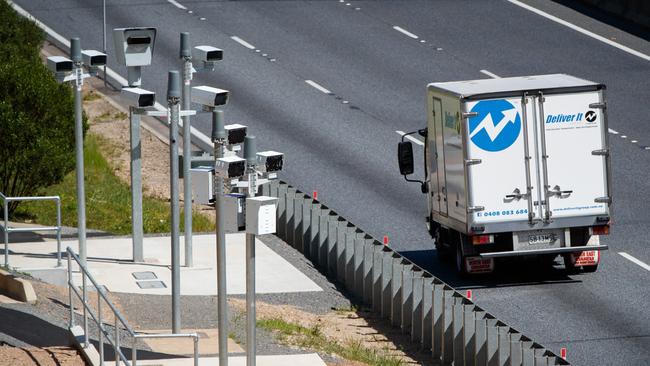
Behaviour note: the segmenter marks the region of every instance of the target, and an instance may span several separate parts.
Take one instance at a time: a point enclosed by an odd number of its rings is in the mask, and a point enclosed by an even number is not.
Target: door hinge
[[[589,104],[589,108],[598,109],[606,109],[606,103],[602,102],[597,102],[599,103],[593,103]]]
[[[611,204],[612,202],[612,198],[607,196],[605,197],[599,197],[594,199],[594,202],[597,203],[604,203]]]
[[[465,165],[467,166],[474,165],[482,163],[482,160],[480,159],[465,159]]]
[[[600,150],[596,150],[592,151],[592,155],[599,156],[609,156],[609,149],[598,149]]]
[[[470,213],[481,211],[483,211],[485,209],[484,206],[471,206],[467,208],[467,212]]]
[[[463,113],[462,114],[462,118],[465,119],[472,118],[478,116],[478,112],[465,112]]]

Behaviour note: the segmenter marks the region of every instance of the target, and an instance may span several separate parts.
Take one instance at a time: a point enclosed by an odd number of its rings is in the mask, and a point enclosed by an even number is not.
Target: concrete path
[[[100,238],[87,240],[88,266],[96,281],[112,292],[143,294],[170,294],[171,280],[171,237],[148,237],[144,239],[144,263],[134,263],[130,261],[132,250],[131,238]],[[258,239],[256,245],[256,293],[282,293],[322,291],[319,286],[284,259],[270,249]],[[44,281],[64,286],[66,276],[64,268],[56,269],[56,241],[44,241],[42,242],[16,243],[9,245],[10,255],[10,265],[17,270],[28,272]],[[216,295],[216,247],[214,235],[197,235],[193,237],[194,255],[194,267],[190,268],[181,267],[181,295]],[[230,295],[245,294],[245,234],[228,234],[226,240],[227,264],[227,290]],[[62,243],[62,252],[69,246],[77,252],[77,241],[67,241]],[[76,271],[73,275],[73,281],[81,284],[81,275]],[[181,236],[181,263],[183,263],[183,240]],[[67,264],[64,255],[63,268]]]
[[[323,360],[316,354],[302,354],[298,355],[283,355],[261,356],[256,356],[256,364],[260,366],[284,366],[288,365],[303,366],[326,366]],[[137,365],[160,366],[193,366],[193,358],[177,358],[175,359],[147,360],[138,360]],[[228,364],[231,366],[246,366],[246,356],[228,357]],[[219,364],[218,357],[203,357],[198,360],[200,366],[208,365],[215,366]],[[115,365],[115,362],[105,362],[106,365]]]

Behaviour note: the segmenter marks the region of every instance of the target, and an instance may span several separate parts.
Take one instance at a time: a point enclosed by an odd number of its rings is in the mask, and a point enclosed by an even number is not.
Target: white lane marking
[[[178,2],[174,0],[168,0],[169,3],[175,6],[180,9],[185,10],[187,10],[187,8]]]
[[[483,69],[479,71],[480,72],[492,78],[498,79],[501,77],[487,70]]]
[[[516,0],[507,0],[511,3],[518,6],[535,13],[548,19],[570,28],[576,31],[619,49],[630,54],[641,58],[647,61],[650,61],[650,56],[625,46],[599,35],[566,21],[545,12]]]
[[[409,37],[414,39],[418,39],[419,37],[416,35],[398,26],[393,26],[393,29]]]
[[[332,94],[330,90],[329,90],[317,83],[311,80],[305,80],[306,83],[318,90],[326,94]]]
[[[239,37],[235,36],[231,36],[230,38],[241,45],[249,49],[255,49],[255,46],[247,42]]]
[[[417,145],[424,146],[424,142],[416,138],[411,135],[409,135],[405,137],[405,138],[417,144]],[[395,131],[398,135],[402,136],[406,135],[406,133],[402,131],[398,130],[396,131]]]
[[[610,134],[617,135],[620,133],[610,128],[608,130]]]
[[[650,271],[650,265],[649,265],[630,255],[624,252],[619,252],[618,254],[632,262],[647,270],[648,271]]]

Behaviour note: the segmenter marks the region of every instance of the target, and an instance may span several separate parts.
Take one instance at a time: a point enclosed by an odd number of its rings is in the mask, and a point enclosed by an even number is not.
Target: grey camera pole
[[[224,200],[223,201],[224,188],[223,179],[215,174],[213,184],[214,190],[216,221],[217,282],[218,342],[219,366],[228,366],[228,349],[227,345],[228,333],[227,297],[226,278],[226,261],[225,238]],[[226,132],[224,126],[223,115],[223,111],[212,111],[212,140],[214,144],[214,153],[215,159],[223,157],[226,141]]]
[[[140,116],[135,107],[131,106],[129,110],[129,118],[130,124],[129,128],[130,138],[130,166],[131,188],[131,199],[132,205],[131,209],[132,217],[132,228],[133,258],[134,262],[144,262],[143,247],[143,222],[142,205],[141,154],[140,121]]]
[[[246,341],[247,353],[247,366],[255,366],[256,362],[256,313],[255,304],[256,300],[255,287],[255,235],[247,232],[246,235],[246,320],[247,326]],[[255,136],[246,136],[244,144],[244,157],[246,160],[246,170],[248,181],[247,197],[251,197],[255,196],[256,188],[256,152],[257,154]]]
[[[75,124],[76,176],[77,204],[78,228],[79,254],[82,263],[85,267],[87,258],[86,237],[85,193],[84,174],[83,132],[82,107],[82,98],[81,94],[83,82],[83,70],[80,40],[79,38],[70,38],[70,48],[71,58],[74,64],[74,72],[76,76],[74,88]],[[84,323],[84,348],[87,348],[89,344],[88,333],[87,309],[84,307],[83,311]],[[86,276],[83,276],[83,302],[87,302]]]
[[[192,232],[192,199],[191,176],[190,170],[191,166],[191,139],[190,118],[189,114],[182,117],[183,121],[183,168],[184,202],[185,262],[185,266],[189,267],[193,267]],[[182,110],[189,110],[191,106],[191,95],[192,63],[191,50],[189,36],[187,32],[180,33],[180,57],[184,60],[183,71],[182,106]]]
[[[85,203],[84,166],[83,141],[82,101],[81,90],[82,92],[83,78],[82,76],[83,72],[80,38],[71,38],[70,42],[71,48],[71,58],[74,64],[74,71],[76,78],[74,88],[75,124],[75,140],[76,162],[76,179],[77,201],[78,230],[79,254],[82,262],[85,266],[87,257],[86,244],[86,226]]]
[[[106,53],[106,0],[102,0],[102,7],[103,11],[102,15],[103,25],[103,31],[102,35],[103,41],[103,53]],[[104,76],[104,86],[106,89],[107,85],[107,77],[106,73],[107,67],[106,65],[103,66]]]
[[[180,100],[181,96],[180,87],[180,76],[178,71],[169,71],[168,78],[168,88],[167,97],[169,113],[170,130],[169,128],[170,166],[171,223],[171,228],[172,288],[172,333],[180,333],[181,329],[180,308],[180,262],[179,229],[180,225],[179,202],[179,192],[178,181],[179,177],[178,160],[178,125],[180,114]]]

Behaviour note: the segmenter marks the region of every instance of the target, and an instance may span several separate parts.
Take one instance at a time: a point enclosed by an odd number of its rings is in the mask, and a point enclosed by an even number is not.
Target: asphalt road
[[[567,346],[569,361],[577,365],[650,365],[649,271],[618,254],[622,251],[650,264],[650,240],[645,230],[650,222],[647,200],[649,194],[650,132],[646,127],[650,113],[650,62],[580,33],[506,1],[240,1],[202,1],[124,0],[107,2],[108,54],[112,54],[111,28],[131,26],[156,26],[159,30],[154,63],[143,70],[144,87],[157,91],[163,105],[167,70],[181,68],[178,53],[179,31],[189,31],[194,44],[210,44],[224,49],[225,58],[214,73],[196,74],[194,85],[205,84],[231,90],[231,101],[226,110],[227,122],[247,124],[261,147],[286,153],[284,179],[306,192],[318,191],[320,200],[377,238],[388,234],[391,245],[455,287],[473,288],[477,303],[520,331],[556,351]],[[567,276],[561,269],[516,264],[491,276],[463,280],[456,277],[450,265],[438,263],[424,224],[426,205],[417,185],[408,184],[399,176],[396,161],[397,131],[411,131],[425,125],[425,87],[428,82],[487,78],[490,73],[504,77],[561,72],[606,84],[610,121],[614,171],[615,223],[612,234],[601,241],[613,249],[605,253],[597,274]],[[102,48],[101,2],[73,0],[17,0],[18,4],[65,37],[82,36],[82,48]],[[650,44],[555,4],[538,5],[570,22],[574,22],[647,53]],[[199,116],[192,123],[209,135],[207,116]],[[109,56],[109,66],[124,75],[127,71]]]

